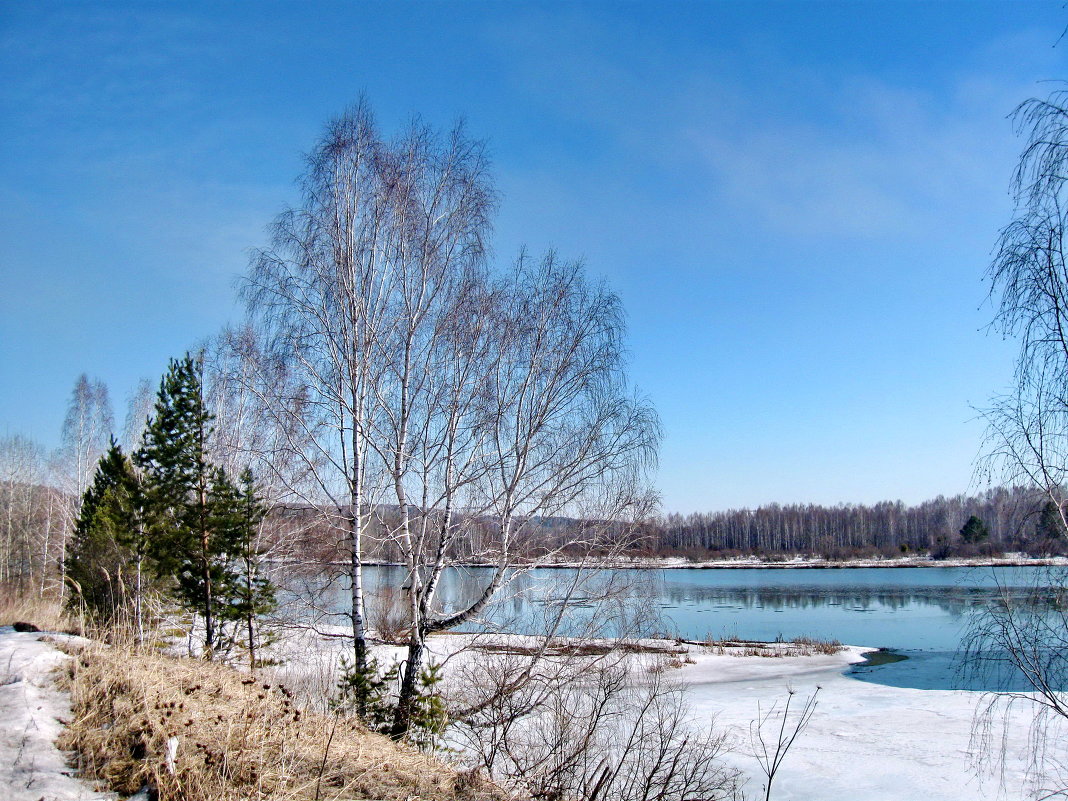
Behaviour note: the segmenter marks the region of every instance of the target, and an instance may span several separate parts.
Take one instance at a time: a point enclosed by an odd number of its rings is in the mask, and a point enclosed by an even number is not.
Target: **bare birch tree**
[[[1013,178],[1016,207],[1012,221],[1000,232],[996,253],[989,271],[992,293],[1000,296],[995,328],[1021,340],[1014,389],[997,400],[986,415],[989,426],[983,469],[1010,482],[1023,482],[1041,491],[1066,523],[1065,481],[1068,469],[1068,264],[1065,259],[1065,235],[1068,210],[1068,90],[1058,90],[1045,99],[1030,99],[1016,109],[1014,122],[1028,141]],[[993,665],[1012,667],[1034,692],[994,696],[984,726],[989,729],[989,715],[1000,708],[1008,711],[1020,702],[1032,704],[1035,712],[1036,754],[1042,754],[1036,772],[1065,759],[1054,746],[1063,739],[1046,740],[1050,717],[1068,720],[1060,695],[1068,678],[1061,655],[1066,638],[1066,619],[1060,606],[1066,585],[1063,571],[1052,572],[1025,598],[1007,596],[974,619],[966,642],[973,670],[986,672]],[[1068,797],[1062,778],[1062,786],[1044,789],[1045,797]]]
[[[60,577],[65,576],[66,546],[80,508],[81,500],[92,479],[98,461],[107,448],[114,429],[114,419],[107,386],[101,380],[91,380],[85,373],[76,380],[62,429],[61,445],[56,464],[56,470],[59,487],[66,496],[65,523],[60,543],[58,562]]]
[[[459,126],[443,135],[416,121],[391,142],[379,135],[367,105],[362,102],[333,122],[308,158],[301,206],[277,218],[270,247],[254,256],[244,295],[265,347],[255,391],[263,411],[285,435],[282,447],[302,468],[288,473],[287,484],[306,504],[327,510],[327,519],[346,538],[356,670],[366,669],[363,543],[371,525],[403,558],[409,632],[393,735],[406,734],[424,662],[426,636],[476,620],[521,562],[547,558],[563,548],[563,541],[547,534],[543,520],[566,513],[586,521],[564,539],[585,544],[626,539],[627,523],[648,512],[647,471],[654,461],[659,433],[655,413],[629,390],[625,374],[623,314],[616,296],[587,280],[581,267],[549,256],[537,263],[523,255],[512,270],[496,276],[486,267],[487,238],[495,202],[484,148]],[[436,593],[444,570],[462,561],[493,565],[488,582],[471,605],[445,611]]]
[[[132,453],[140,446],[145,429],[154,409],[156,389],[152,381],[144,377],[138,383],[136,387],[127,400],[127,411],[124,422],[121,442],[123,449],[126,453]]]
[[[287,439],[280,447],[301,467],[285,478],[294,494],[313,506],[324,509],[328,521],[347,541],[354,657],[358,670],[366,667],[366,628],[363,592],[363,539],[386,475],[369,472],[371,417],[382,412],[387,368],[404,383],[412,379],[430,310],[447,294],[454,275],[481,262],[492,201],[481,146],[456,128],[445,146],[429,128],[415,122],[397,142],[387,143],[379,135],[367,103],[361,102],[331,123],[307,159],[302,206],[282,214],[274,223],[271,248],[256,252],[244,294],[266,342],[266,358],[258,392],[262,407]],[[407,428],[406,410],[391,410],[400,413],[398,432]]]
[[[108,389],[101,380],[90,380],[86,374],[81,374],[76,381],[62,429],[62,449],[69,473],[70,489],[79,498],[83,495],[91,480],[100,455],[105,451],[114,429],[114,421]]]
[[[628,391],[623,348],[623,320],[618,298],[603,286],[589,284],[580,265],[561,263],[551,254],[538,264],[521,257],[513,270],[481,291],[465,285],[459,302],[448,306],[447,325],[430,345],[439,355],[427,357],[426,376],[411,401],[416,410],[404,442],[394,429],[371,439],[392,458],[400,521],[392,531],[408,568],[404,586],[409,598],[410,630],[393,735],[406,734],[424,658],[426,636],[474,621],[513,576],[566,550],[585,558],[593,547],[626,543],[631,526],[650,510],[645,471],[654,464],[659,431],[654,411]],[[494,566],[480,594],[466,607],[445,611],[436,604],[436,591],[445,568],[471,561]],[[545,520],[568,515],[580,522],[561,536],[546,536]],[[455,544],[471,539],[474,528],[489,523],[481,552],[458,551]],[[391,424],[400,417],[382,415]]]
[[[12,584],[18,591],[34,590],[43,592],[49,581],[55,579],[52,569],[56,563],[59,542],[63,532],[62,500],[56,491],[48,484],[48,464],[42,447],[23,435],[0,436],[0,582]]]
[[[1015,388],[998,399],[987,415],[989,439],[984,467],[993,472],[1001,471],[1009,481],[1023,481],[1044,491],[1065,516],[1064,479],[1066,463],[1065,439],[1068,435],[1068,264],[1065,260],[1065,232],[1068,196],[1068,91],[1060,90],[1044,100],[1030,99],[1016,109],[1014,119],[1018,130],[1029,140],[1012,179],[1016,208],[1012,221],[1000,231],[995,257],[988,272],[992,293],[1000,302],[993,326],[1005,335],[1020,338],[1020,352],[1017,360]]]

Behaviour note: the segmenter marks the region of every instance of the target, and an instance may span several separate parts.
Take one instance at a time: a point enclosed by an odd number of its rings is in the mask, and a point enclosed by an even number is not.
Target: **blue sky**
[[[273,216],[296,197],[293,181],[324,122],[363,92],[388,130],[416,113],[444,128],[462,115],[474,135],[488,140],[502,201],[493,258],[510,262],[521,245],[581,259],[621,295],[629,315],[633,378],[659,409],[665,429],[659,481],[666,511],[712,510],[771,502],[917,501],[968,490],[982,431],[974,410],[1010,381],[1015,345],[985,331],[993,312],[983,279],[998,228],[1009,220],[1009,176],[1021,146],[1007,117],[1017,103],[1068,77],[1068,41],[1056,43],[1068,19],[1055,2],[353,3],[5,3],[0,13],[0,432],[24,433],[54,447],[74,379],[83,371],[108,382],[121,420],[125,397],[142,376],[156,381],[169,360],[239,315],[233,287]]]

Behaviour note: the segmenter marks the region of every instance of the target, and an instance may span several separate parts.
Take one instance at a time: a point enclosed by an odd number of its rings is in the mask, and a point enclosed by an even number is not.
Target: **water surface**
[[[858,679],[898,686],[925,689],[1027,689],[1019,678],[1005,675],[979,677],[961,669],[960,645],[973,615],[996,602],[1003,593],[1023,592],[1048,573],[1049,568],[975,567],[792,569],[644,569],[605,571],[603,581],[626,587],[656,613],[646,622],[650,634],[666,634],[693,640],[732,637],[767,641],[805,636],[895,650],[908,658],[877,666],[859,666],[849,672]],[[538,630],[576,578],[573,569],[540,569],[517,577],[505,598],[488,613],[489,622],[520,634]],[[442,609],[453,609],[476,598],[491,572],[478,568],[447,571],[440,590]],[[584,586],[571,599],[566,613],[577,626],[606,611],[584,597],[596,595],[596,586]],[[405,577],[400,567],[377,567],[368,569],[369,592],[380,595],[382,588],[398,587]],[[335,608],[344,610],[347,594],[339,588]]]

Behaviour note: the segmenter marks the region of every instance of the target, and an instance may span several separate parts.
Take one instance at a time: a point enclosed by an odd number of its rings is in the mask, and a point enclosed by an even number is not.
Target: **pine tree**
[[[152,520],[151,555],[157,572],[175,581],[175,592],[179,602],[204,617],[204,654],[211,659],[216,645],[220,608],[225,606],[237,578],[229,565],[235,548],[232,536],[234,527],[227,522],[228,511],[219,506],[228,498],[229,489],[222,483],[221,472],[209,461],[207,447],[212,428],[212,416],[205,407],[202,385],[202,361],[187,354],[182,360],[172,360],[158,393],[153,417],[145,431],[143,444],[134,460],[145,471],[146,497]]]
[[[1048,501],[1043,507],[1035,527],[1035,535],[1037,540],[1059,540],[1064,538],[1066,533],[1065,528],[1058,505],[1052,501]]]
[[[138,561],[135,550],[136,534],[140,527],[138,498],[139,484],[131,463],[113,437],[108,449],[100,459],[91,483],[84,493],[68,556],[67,577],[75,589],[70,603],[82,603],[93,616],[103,621],[113,622],[124,609],[128,600],[139,588],[131,575],[131,566]]]
[[[970,544],[976,544],[987,539],[989,535],[989,531],[981,519],[975,515],[971,515],[966,522],[960,531],[960,535],[963,542]]]
[[[219,525],[228,527],[228,539],[235,544],[235,571],[237,579],[231,589],[230,603],[226,611],[226,618],[242,623],[250,666],[254,668],[258,665],[257,650],[263,645],[258,626],[258,619],[276,609],[275,587],[262,573],[262,552],[258,545],[259,528],[268,511],[259,496],[252,471],[246,467],[239,478],[239,485],[235,487],[220,471],[213,494]]]

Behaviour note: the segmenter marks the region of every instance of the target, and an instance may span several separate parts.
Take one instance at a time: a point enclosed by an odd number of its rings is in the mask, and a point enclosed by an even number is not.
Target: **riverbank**
[[[1007,553],[997,557],[977,557],[936,559],[923,555],[888,558],[864,558],[841,560],[829,560],[816,556],[798,554],[777,559],[754,556],[745,556],[706,560],[691,560],[681,557],[649,557],[546,561],[534,565],[533,569],[602,569],[609,570],[632,569],[827,569],[874,568],[1035,567],[1049,566],[1068,567],[1068,556],[1034,557],[1019,553]],[[378,567],[404,567],[402,563],[368,559],[363,565]],[[496,568],[493,563],[463,563],[463,568]],[[339,566],[347,566],[349,562],[335,562]],[[516,567],[527,567],[518,563]]]
[[[836,653],[791,652],[789,643],[779,644],[779,652],[754,655],[740,642],[735,649],[671,640],[638,641],[637,657],[658,665],[657,675],[685,687],[690,720],[726,733],[732,746],[725,760],[747,777],[746,793],[760,798],[763,779],[750,739],[750,724],[771,709],[781,710],[790,692],[795,693],[794,711],[819,687],[816,709],[808,727],[789,752],[776,779],[773,798],[792,801],[863,798],[867,801],[898,801],[921,798],[925,801],[958,801],[962,798],[1028,799],[1032,708],[1022,703],[1009,718],[993,717],[988,731],[998,748],[987,749],[982,742],[982,712],[992,696],[981,692],[903,689],[857,680],[844,673],[874,648],[847,645]],[[328,670],[350,647],[341,640],[308,636],[293,641],[286,647],[287,665],[276,669],[278,680],[327,688],[334,677]],[[445,675],[460,675],[465,660],[485,659],[486,649],[472,647],[473,635],[447,634],[430,638],[432,660],[445,664]],[[378,644],[374,654],[386,664],[403,657],[403,648]],[[516,653],[534,639],[510,635],[482,641],[505,643]],[[994,756],[1004,744],[1004,759]]]
[[[919,798],[929,801],[958,801],[961,797],[1027,799],[1029,786],[1031,708],[1021,704],[1013,717],[995,719],[991,734],[1005,749],[1003,762],[996,762],[974,734],[988,695],[975,692],[911,690],[858,681],[842,673],[863,659],[868,648],[849,645],[834,653],[805,650],[793,643],[772,644],[755,656],[749,643],[708,645],[670,640],[644,640],[634,644],[633,655],[661,678],[684,686],[691,721],[727,734],[731,749],[724,759],[747,776],[746,794],[759,797],[763,780],[750,741],[751,723],[770,710],[781,710],[789,693],[795,693],[794,709],[819,688],[816,708],[809,725],[790,750],[775,781],[774,798],[784,801],[822,801],[832,798],[890,801]],[[54,685],[51,671],[67,658],[38,634],[19,634],[6,627],[0,630],[0,661],[9,667],[0,691],[1,764],[11,767],[0,775],[4,796],[22,801],[112,798],[73,778],[65,757],[53,744],[71,715],[69,701]],[[287,662],[270,670],[274,680],[305,691],[332,689],[341,655],[350,648],[344,639],[301,632],[280,643],[276,655]],[[449,634],[431,637],[430,650],[448,674],[457,675],[465,660],[485,659],[498,647],[519,651],[537,641],[515,635],[478,640],[471,635]],[[169,673],[154,671],[158,691],[189,701],[180,686],[167,687]],[[404,653],[398,646],[376,645],[374,655],[387,664]],[[185,660],[190,669],[219,670],[216,666]]]
[[[795,555],[781,559],[769,559],[755,556],[710,560],[694,561],[678,557],[619,559],[593,563],[597,567],[607,569],[837,569],[864,568],[895,568],[1004,567],[1068,566],[1068,557],[1035,558],[1023,554],[1009,553],[999,557],[952,558],[938,560],[925,556],[905,556],[898,558],[879,558],[838,560],[829,560],[816,556]],[[540,567],[567,568],[591,567],[590,562],[554,562]]]

